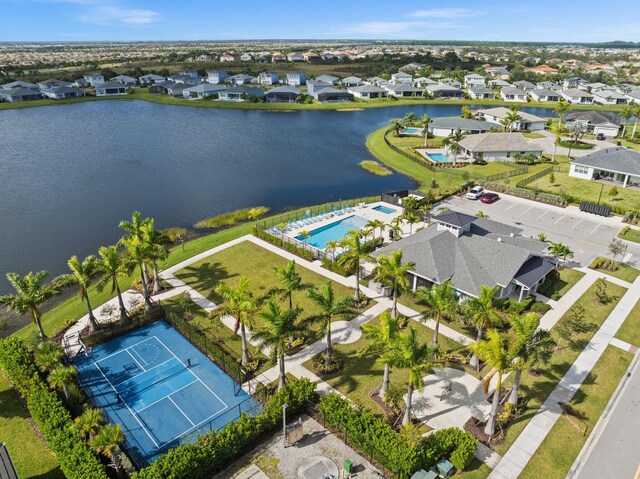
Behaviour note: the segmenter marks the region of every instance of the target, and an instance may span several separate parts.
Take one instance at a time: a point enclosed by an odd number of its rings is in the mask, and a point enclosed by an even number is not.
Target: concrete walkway
[[[493,479],[514,479],[518,477],[562,413],[558,403],[562,402],[566,403],[570,401],[609,344],[613,342],[614,336],[640,298],[640,277],[638,277],[618,303],[553,391],[534,416],[489,476]]]

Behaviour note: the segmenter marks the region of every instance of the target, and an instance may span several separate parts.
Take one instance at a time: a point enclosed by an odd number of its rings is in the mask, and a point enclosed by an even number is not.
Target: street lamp
[[[286,410],[289,404],[285,403],[282,405],[283,419],[283,445],[286,449],[287,445],[286,428]]]

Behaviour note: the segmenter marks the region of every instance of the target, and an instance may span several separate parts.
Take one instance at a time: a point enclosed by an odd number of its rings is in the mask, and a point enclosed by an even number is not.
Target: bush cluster
[[[93,453],[83,438],[75,434],[71,428],[72,422],[71,415],[55,393],[49,389],[47,384],[40,376],[34,360],[33,356],[23,341],[17,338],[10,338],[0,341],[0,365],[25,399],[30,413],[41,431],[51,450],[55,453],[61,469],[68,479],[108,479],[103,466]]]
[[[239,419],[228,424],[219,431],[213,431],[198,437],[196,442],[179,446],[171,450],[150,465],[133,475],[133,479],[193,479],[210,477],[221,471],[246,450],[256,445],[265,434],[281,426],[283,402],[288,404],[287,412],[288,417],[292,417],[301,411],[305,404],[316,399],[315,384],[306,379],[296,379],[291,381],[288,387],[277,392],[268,402],[263,412],[255,416],[242,415]]]
[[[306,260],[310,261],[314,261],[315,257],[313,252],[296,246],[293,244],[285,242],[283,246],[281,238],[276,237],[258,228],[254,228],[253,234],[257,237],[282,248]]]
[[[589,268],[594,269],[598,269],[612,271],[617,271],[619,268],[618,263],[614,260],[603,257],[597,257],[589,264]]]
[[[480,182],[484,187],[493,191],[507,193],[516,196],[558,206],[564,206],[569,202],[574,203],[569,196],[560,196],[547,193],[537,190],[519,187],[511,187],[505,184],[490,182]]]
[[[359,406],[354,407],[352,403],[336,394],[330,394],[326,397],[319,400],[318,409],[327,427],[343,432],[346,436],[349,443],[373,458],[400,479],[407,479],[418,469],[425,469],[433,465],[442,457],[448,456],[453,465],[459,470],[463,470],[472,463],[477,446],[477,441],[471,434],[456,428],[444,429],[417,440],[411,440],[395,431],[387,422],[370,411]]]

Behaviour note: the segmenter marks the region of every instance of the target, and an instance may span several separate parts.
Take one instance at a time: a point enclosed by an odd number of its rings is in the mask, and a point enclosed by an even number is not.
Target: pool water
[[[331,241],[338,241],[344,238],[348,232],[355,229],[358,230],[366,225],[367,220],[359,216],[354,215],[318,228],[311,231],[309,236],[305,239],[301,234],[294,238],[309,245],[321,250],[325,249],[327,243]]]
[[[392,208],[383,205],[379,205],[372,208],[373,210],[386,214],[391,214],[395,213],[395,210]]]
[[[402,134],[415,135],[419,135],[423,134],[423,129],[415,127],[407,127],[402,130]]]
[[[440,163],[451,163],[453,162],[450,157],[444,154],[438,153],[428,153],[428,158],[435,162]]]

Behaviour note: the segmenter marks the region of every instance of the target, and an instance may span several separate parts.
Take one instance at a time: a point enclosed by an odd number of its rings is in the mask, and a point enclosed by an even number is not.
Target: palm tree
[[[383,229],[385,225],[384,221],[377,219],[372,219],[367,222],[365,226],[369,228],[371,228],[375,231],[376,227],[380,229],[380,236],[382,236],[383,230]]]
[[[406,426],[410,423],[410,418],[412,402],[412,397],[414,389],[421,389],[424,385],[422,378],[425,373],[432,373],[435,363],[434,358],[438,352],[438,347],[419,343],[419,339],[415,329],[410,326],[405,334],[399,334],[391,350],[383,356],[383,360],[394,367],[408,369],[409,371],[409,378],[407,384],[407,393],[405,403],[406,405],[402,424]]]
[[[125,258],[119,253],[117,245],[106,247],[101,247],[99,250],[100,259],[98,265],[98,269],[102,275],[97,284],[97,290],[101,293],[108,284],[111,288],[110,293],[116,292],[119,304],[120,320],[123,324],[129,318],[125,307],[118,281],[118,276],[126,276],[129,267],[126,263]]]
[[[434,312],[436,315],[436,325],[434,331],[433,345],[438,345],[439,329],[440,323],[443,315],[451,314],[457,311],[459,307],[458,299],[450,279],[441,284],[434,284],[431,289],[423,287],[417,289],[415,295],[418,302],[427,305],[428,309],[425,313],[424,318],[426,321],[428,312]]]
[[[234,335],[240,330],[242,345],[242,358],[241,363],[244,368],[249,360],[248,347],[246,335],[246,327],[253,328],[253,319],[258,309],[258,303],[254,299],[252,294],[249,290],[249,279],[241,276],[238,286],[234,288],[224,283],[219,284],[215,289],[216,293],[224,299],[224,303],[211,313],[212,318],[219,319],[226,316],[230,316],[235,319],[234,328]]]
[[[99,430],[99,431],[91,440],[89,444],[96,452],[109,458],[119,477],[122,477],[122,468],[118,450],[118,446],[125,440],[125,435],[122,433],[120,425],[116,424],[107,424]]]
[[[146,219],[141,228],[144,236],[144,241],[147,243],[150,254],[148,260],[151,264],[153,269],[153,289],[152,294],[157,294],[160,290],[160,278],[158,273],[157,262],[167,259],[169,252],[166,245],[170,243],[170,239],[163,233],[155,229],[153,217]]]
[[[548,239],[544,233],[541,233],[537,235],[537,236],[538,241],[540,241],[544,243],[548,243],[549,242]]]
[[[75,432],[86,440],[90,440],[98,433],[100,429],[105,423],[105,419],[101,409],[89,407],[87,407],[80,416],[76,417],[72,426],[71,426],[74,431]]]
[[[457,163],[457,158],[459,146],[459,141],[454,138],[453,136],[449,136],[443,140],[443,145],[446,146],[450,154],[453,150],[454,158],[454,164]]]
[[[559,134],[557,134],[554,141],[554,148],[551,161],[554,162],[555,162],[556,153],[557,149],[558,146],[561,141],[561,138]]]
[[[428,127],[429,125],[432,121],[428,115],[427,114],[423,114],[420,119],[419,124],[424,130],[424,145],[425,149],[427,147],[428,133]]]
[[[543,329],[539,329],[540,319],[534,312],[522,315],[517,315],[511,318],[511,328],[515,337],[511,347],[512,351],[511,355],[514,356],[512,367],[515,371],[514,376],[513,385],[508,402],[517,405],[518,394],[523,370],[534,366],[540,362],[546,363],[550,358],[556,344],[549,331]]]
[[[388,311],[384,311],[380,316],[380,324],[376,325],[368,323],[363,324],[361,327],[365,338],[372,341],[366,348],[361,351],[362,355],[370,353],[377,353],[381,356],[377,357],[380,361],[393,348],[398,332],[398,319],[392,317]],[[388,361],[384,361],[384,374],[379,396],[384,399],[390,383],[390,365]]]
[[[88,290],[91,280],[98,272],[99,261],[95,256],[91,255],[81,261],[74,255],[69,259],[67,264],[72,273],[59,276],[55,281],[61,286],[70,286],[77,285],[79,288],[78,292],[81,299],[85,301],[88,312],[89,324],[90,333],[94,333],[98,328],[97,321],[94,315],[89,296]]]
[[[360,265],[361,261],[371,259],[370,255],[374,248],[373,242],[369,241],[363,241],[360,232],[356,230],[351,230],[340,242],[341,247],[344,248],[344,252],[338,257],[338,263],[349,271],[355,271],[355,277],[356,281],[354,299],[357,303],[360,302],[360,278],[361,272]]]
[[[568,246],[561,243],[552,243],[549,250],[552,255],[556,257],[556,267],[558,267],[561,259],[566,262],[567,257],[573,257],[574,253],[570,250]]]
[[[409,211],[404,214],[404,220],[410,226],[410,230],[409,234],[411,235],[412,233],[412,229],[413,225],[418,223],[420,221],[420,217],[416,213]]]
[[[397,318],[397,302],[399,293],[407,290],[409,286],[409,281],[407,277],[410,269],[415,265],[410,262],[402,262],[403,253],[402,248],[392,252],[388,256],[382,255],[377,257],[377,265],[373,268],[374,280],[392,288],[392,318]]]
[[[308,283],[304,283],[301,277],[297,272],[295,268],[296,265],[295,260],[290,260],[285,268],[274,267],[273,270],[281,285],[281,287],[272,290],[271,293],[280,294],[283,299],[288,299],[289,309],[293,309],[293,293],[306,290],[313,285]]]
[[[294,338],[302,335],[303,330],[297,321],[302,310],[297,307],[287,310],[282,310],[277,302],[274,298],[269,298],[266,302],[265,309],[257,314],[266,321],[267,325],[265,329],[256,332],[253,337],[261,347],[265,347],[269,348],[270,359],[273,364],[279,364],[279,380],[278,391],[284,387],[286,375],[285,368],[285,352],[288,338]]]
[[[325,249],[326,251],[331,253],[331,258],[332,262],[335,261],[335,253],[336,251],[339,247],[339,242],[338,240],[334,240],[332,241],[328,241],[325,245]]]
[[[150,309],[152,304],[148,289],[148,279],[145,264],[153,254],[148,244],[145,240],[142,226],[146,220],[142,220],[140,212],[136,211],[132,215],[132,219],[130,222],[125,220],[120,221],[119,226],[121,229],[125,230],[126,234],[121,240],[121,244],[126,248],[132,263],[136,264],[139,267],[141,278],[146,311]]]
[[[563,119],[572,109],[571,105],[567,102],[561,99],[557,104],[554,110],[559,119],[557,133],[559,134],[562,130],[562,123]]]
[[[258,225],[258,219],[269,211],[269,208],[260,206],[261,207],[255,207],[250,209],[247,214],[248,218],[256,221],[256,228]]]
[[[497,374],[497,381],[495,391],[493,396],[491,412],[484,431],[488,435],[490,441],[495,432],[495,426],[497,413],[500,400],[500,395],[502,387],[502,379],[504,374],[509,371],[512,366],[512,358],[510,354],[508,335],[492,329],[488,331],[486,339],[480,342],[474,343],[469,346],[473,353],[486,362],[488,366],[492,368],[491,372],[486,376],[483,382],[486,394],[489,388],[491,379]]]
[[[486,285],[482,285],[479,296],[475,298],[472,298],[465,303],[465,307],[469,322],[475,326],[477,331],[477,342],[481,341],[484,328],[491,328],[500,323],[502,319],[498,313],[498,307],[495,296],[501,287],[496,285],[493,289]],[[475,368],[479,371],[479,364],[478,356],[474,353],[469,362],[470,366]]]
[[[47,379],[51,387],[62,390],[67,400],[70,398],[70,393],[69,386],[77,374],[76,368],[72,366],[66,366],[60,365],[50,372]]]
[[[391,129],[395,134],[395,136],[399,136],[400,131],[404,128],[403,127],[401,121],[396,119],[391,121],[392,124]]]
[[[585,124],[581,122],[573,122],[568,128],[569,136],[572,141],[571,141],[568,153],[569,158],[573,145],[576,144],[583,138],[587,131],[587,128]]]
[[[308,318],[307,321],[311,323],[320,323],[322,330],[326,336],[325,367],[329,368],[332,363],[332,349],[331,326],[332,321],[337,318],[345,318],[354,316],[353,301],[349,298],[336,299],[331,282],[327,282],[322,285],[320,290],[308,289],[306,293],[308,298],[319,307],[320,311],[319,313]]]
[[[34,354],[36,363],[42,372],[49,372],[61,365],[65,355],[63,350],[59,343],[51,341],[43,341],[41,345],[36,349]]]
[[[43,270],[35,273],[29,272],[26,276],[22,277],[16,273],[7,273],[6,277],[15,290],[17,294],[13,294],[0,296],[0,304],[6,306],[20,316],[22,316],[28,313],[34,323],[37,327],[41,338],[46,340],[46,336],[42,327],[40,306],[47,301],[55,296],[59,295],[62,292],[57,284],[44,282],[51,273]]]
[[[279,230],[280,230],[281,236],[281,240],[282,240],[281,244],[284,248],[284,243],[285,229],[288,225],[289,224],[285,222],[281,222],[276,225]]]
[[[631,136],[632,139],[635,138],[637,126],[638,126],[638,122],[640,118],[640,103],[634,103],[632,107],[632,113],[635,120],[634,125]]]
[[[414,113],[410,112],[404,116],[403,121],[409,126],[413,125],[417,120],[417,118]]]
[[[516,107],[512,107],[504,119],[505,123],[503,126],[505,126],[505,132],[508,128],[508,132],[512,132],[515,126],[523,118],[518,114],[518,110]]]
[[[620,119],[625,121],[624,122],[623,129],[621,136],[623,138],[625,137],[626,129],[627,131],[628,122],[630,118],[634,117],[633,105],[632,104],[628,104],[626,105],[625,105],[620,113]]]
[[[304,230],[299,233],[303,240],[303,249],[307,250],[306,249],[306,240],[311,236],[311,232],[307,230]]]

